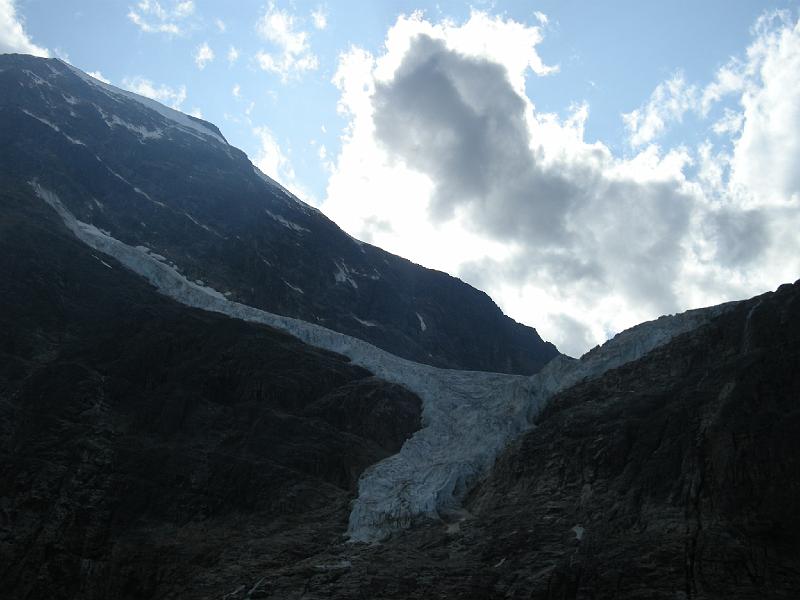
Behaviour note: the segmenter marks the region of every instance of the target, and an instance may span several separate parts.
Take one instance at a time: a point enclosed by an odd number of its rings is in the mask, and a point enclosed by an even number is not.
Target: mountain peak
[[[56,193],[74,217],[133,247],[142,247],[175,267],[192,281],[200,281],[235,301],[281,315],[302,319],[367,341],[398,356],[435,366],[523,374],[535,373],[559,352],[540,338],[534,329],[509,320],[489,297],[456,278],[423,267],[353,239],[317,210],[307,205],[256,168],[241,151],[230,145],[214,125],[178,112],[148,98],[108,85],[57,59],[0,55],[0,118],[11,124],[0,133],[5,155],[0,175],[22,186],[33,180]]]

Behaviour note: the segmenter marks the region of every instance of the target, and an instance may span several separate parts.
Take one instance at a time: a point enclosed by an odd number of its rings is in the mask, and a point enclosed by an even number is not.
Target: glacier
[[[34,181],[29,182],[36,194],[57,212],[66,226],[81,242],[111,257],[152,284],[161,293],[185,305],[280,329],[311,345],[345,355],[380,378],[403,385],[423,400],[422,428],[406,441],[398,453],[369,467],[360,477],[357,497],[353,502],[346,535],[354,542],[378,542],[421,519],[443,517],[457,512],[464,494],[490,468],[499,454],[519,435],[532,427],[534,419],[554,393],[639,358],[679,334],[692,330],[734,306],[735,302],[658,318],[625,331],[577,360],[561,355],[532,376],[441,369],[397,357],[366,342],[311,323],[271,313],[227,299],[226,294],[187,279],[173,266],[161,261],[145,247],[131,247],[90,224],[78,221],[60,201],[57,194]]]

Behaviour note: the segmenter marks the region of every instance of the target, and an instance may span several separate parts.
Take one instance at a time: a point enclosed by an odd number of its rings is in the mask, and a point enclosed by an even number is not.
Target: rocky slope
[[[263,571],[269,598],[409,598],[664,599],[794,599],[800,589],[800,521],[796,508],[800,499],[800,338],[800,286],[799,282],[743,303],[637,360],[558,393],[537,419],[537,425],[501,456],[488,478],[469,494],[463,513],[449,522],[431,521],[397,535],[380,546],[342,545],[326,549],[325,557],[348,564],[334,576],[314,572],[311,560],[284,569]]]
[[[398,356],[437,366],[525,374],[536,372],[557,354],[555,347],[542,341],[535,330],[508,319],[487,295],[450,276],[424,268],[349,237],[325,217],[258,172],[242,152],[228,144],[214,125],[172,110],[147,99],[104,84],[61,62],[19,55],[1,55],[0,60],[0,172],[17,186],[35,179],[49,189],[57,190],[66,207],[81,221],[92,224],[132,246],[145,246],[176,266],[192,280],[200,280],[237,301],[278,314],[295,317],[364,339]]]
[[[284,567],[341,538],[360,472],[396,451],[421,424],[421,401],[402,387],[380,380],[338,355],[313,348],[272,329],[186,308],[162,296],[112,258],[101,255],[76,240],[48,205],[32,202],[28,186],[19,191],[6,181],[0,194],[0,462],[0,591],[3,598],[155,598],[182,590],[181,597],[204,597],[204,578],[240,572],[251,557]]]

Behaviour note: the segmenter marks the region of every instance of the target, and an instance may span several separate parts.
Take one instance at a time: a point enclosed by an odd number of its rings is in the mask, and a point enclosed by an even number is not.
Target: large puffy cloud
[[[787,12],[776,12],[763,16],[755,26],[756,40],[747,51],[747,60],[741,67],[743,92],[740,101],[742,109],[741,135],[736,141],[731,166],[733,183],[745,187],[756,204],[790,202],[796,205],[800,200],[800,172],[798,168],[800,153],[800,54],[800,21],[792,21]]]
[[[431,23],[418,14],[400,18],[387,34],[386,51],[378,57],[355,47],[343,55],[334,82],[341,90],[340,110],[349,120],[340,153],[334,165],[323,209],[350,232],[424,264],[453,272],[489,292],[510,315],[533,325],[568,353],[579,354],[618,330],[660,314],[756,293],[799,274],[796,182],[798,111],[797,25],[776,14],[760,23],[746,59],[724,66],[708,86],[689,84],[677,76],[661,85],[642,108],[625,118],[640,152],[631,158],[617,157],[603,143],[586,144],[582,133],[589,107],[577,105],[566,118],[540,113],[525,93],[525,77],[554,73],[535,52],[542,35],[539,28],[475,12],[465,24]],[[725,123],[714,128],[727,139],[665,151],[648,143],[688,110],[711,119],[719,100],[732,94],[740,98],[740,109],[727,109]],[[770,185],[742,165],[759,151],[758,164],[770,162]],[[765,115],[780,115],[782,126],[769,123]]]
[[[48,50],[33,43],[24,28],[23,24],[16,12],[14,0],[0,0],[0,53],[22,53],[45,57],[49,56]]]

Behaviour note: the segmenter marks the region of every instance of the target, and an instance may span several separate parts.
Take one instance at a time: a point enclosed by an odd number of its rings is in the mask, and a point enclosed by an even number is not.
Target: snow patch
[[[418,318],[419,322],[419,326],[421,331],[424,332],[427,330],[427,326],[422,316],[417,312],[418,313],[415,313]]]
[[[422,518],[438,518],[438,514],[456,509],[465,492],[487,471],[510,442],[532,426],[533,420],[554,393],[638,358],[677,335],[695,328],[735,305],[731,303],[706,309],[700,309],[646,323],[620,334],[602,346],[577,360],[560,355],[532,377],[492,373],[441,369],[399,358],[366,342],[313,324],[274,314],[232,301],[214,289],[191,282],[174,268],[153,258],[149,253],[127,245],[78,220],[62,205],[56,194],[31,181],[34,191],[59,214],[68,228],[87,245],[114,258],[149,281],[157,290],[183,304],[278,328],[311,345],[339,353],[387,381],[400,384],[419,395],[423,403],[423,427],[404,444],[399,453],[369,467],[360,479],[347,530],[351,541],[376,542]]]
[[[361,319],[355,315],[351,314],[351,317],[358,322],[363,325],[367,327],[378,327],[379,325],[380,324],[370,321]]]
[[[154,200],[146,193],[134,185],[124,177],[114,170],[97,155],[95,155],[96,160],[102,164],[111,174],[126,184],[136,193],[151,202],[163,208],[167,208],[165,204],[159,201]],[[144,223],[141,224],[146,227]]]
[[[334,261],[334,266],[335,264],[337,270],[334,274],[334,278],[337,283],[349,283],[354,289],[358,289],[358,286],[354,279],[350,276],[350,271],[345,263],[339,263],[338,261]]]
[[[575,537],[578,541],[582,541],[582,540],[585,530],[581,525],[576,525],[570,530],[575,533]]]
[[[293,285],[285,280],[282,280],[286,286],[293,290],[294,291],[301,294],[305,294],[305,292],[300,288],[294,285]]]
[[[120,127],[124,128],[132,132],[138,137],[140,142],[150,139],[159,139],[163,137],[164,130],[160,129],[149,129],[143,126],[133,124],[115,115],[109,115],[99,107],[94,105],[103,120],[109,128]]]
[[[110,269],[113,269],[113,267],[109,264],[103,260],[98,257],[94,255],[93,256],[93,257],[106,267]]]
[[[171,125],[202,140],[213,139],[227,147],[227,142],[215,131],[203,125],[199,119],[193,119],[187,115],[176,110],[167,107],[156,101],[100,81],[67,63],[61,61],[63,65],[80,78],[114,100],[130,99],[157,113],[169,121]]]
[[[310,230],[295,223],[287,219],[266,209],[263,211],[274,220],[286,227],[297,232],[309,232]]]
[[[27,69],[23,69],[22,72],[26,74],[35,86],[43,86],[52,87],[52,84],[35,73]]]
[[[85,143],[77,139],[73,138],[61,130],[58,126],[44,118],[36,115],[28,110],[20,108],[20,110],[25,114],[32,118],[33,118],[46,125],[66,138],[71,144],[85,146]]]
[[[209,226],[202,223],[198,221],[187,212],[181,213],[186,217],[193,223],[199,227],[205,230],[222,239],[226,239],[225,237]]]

